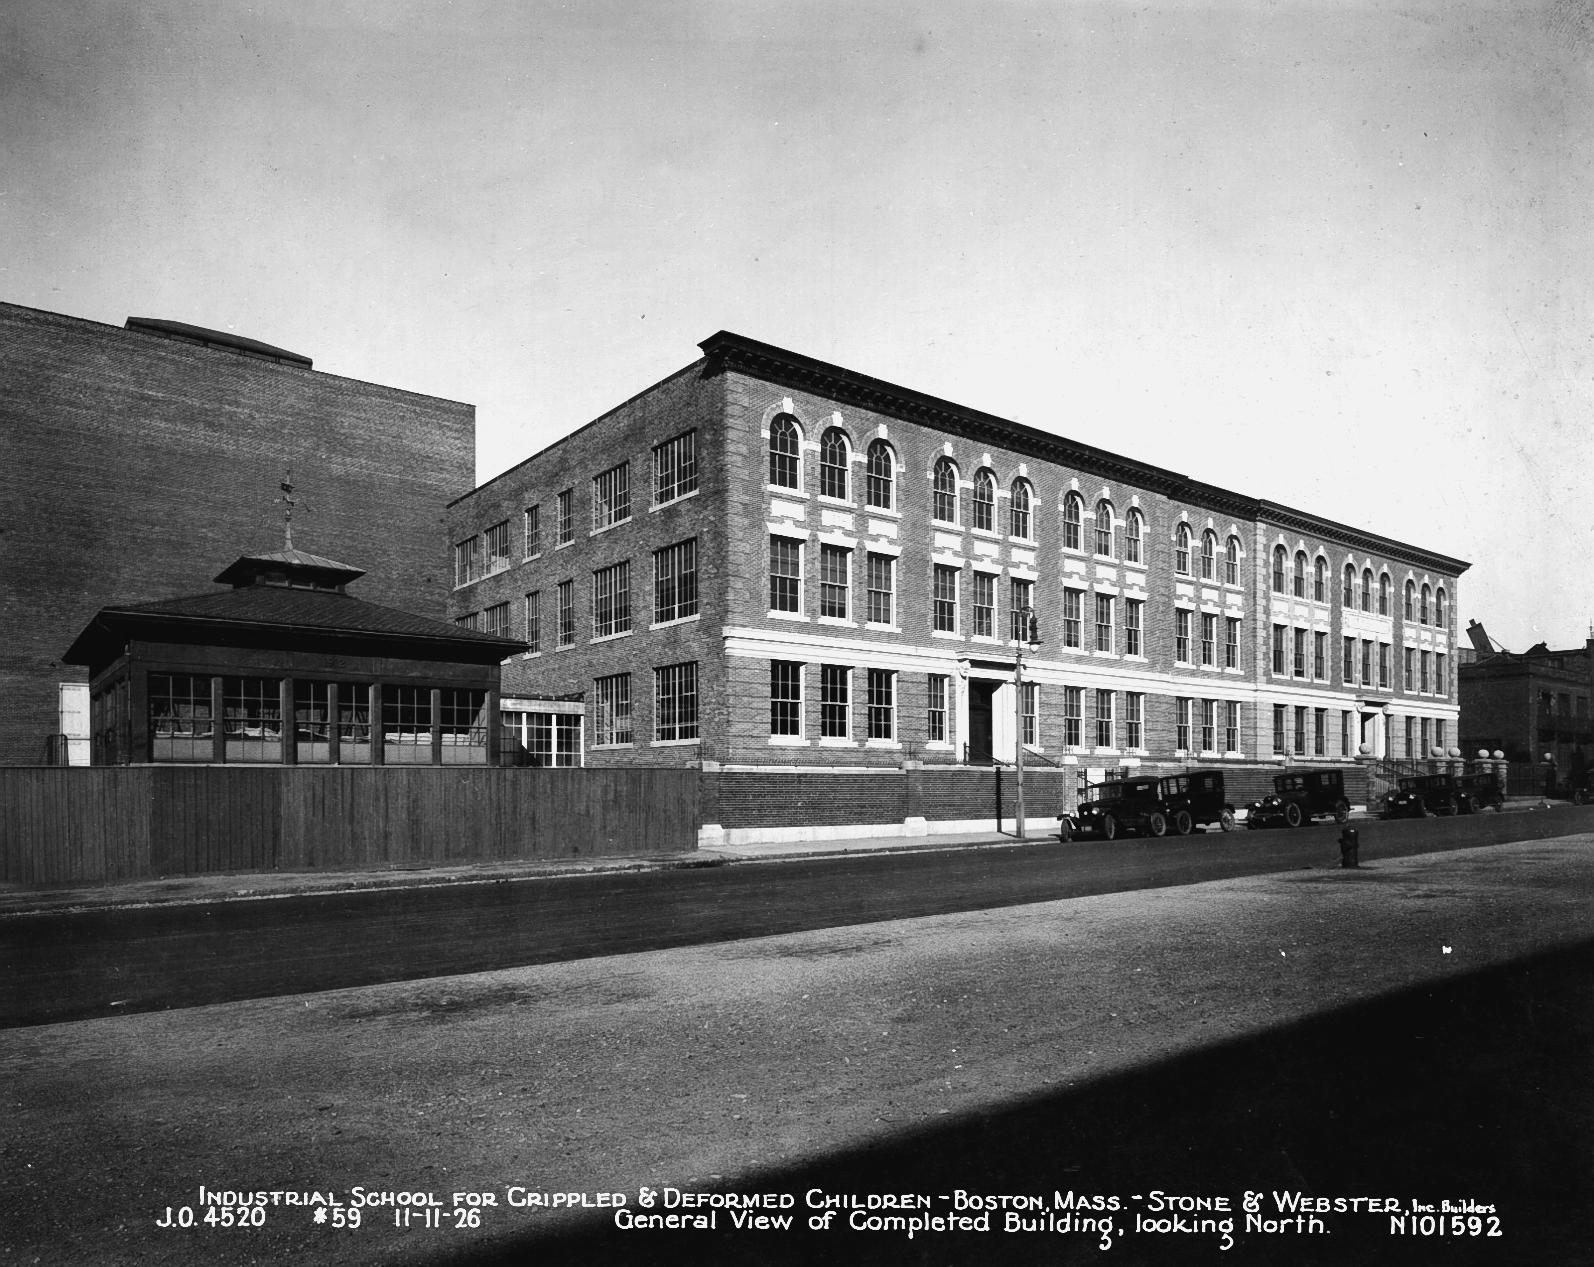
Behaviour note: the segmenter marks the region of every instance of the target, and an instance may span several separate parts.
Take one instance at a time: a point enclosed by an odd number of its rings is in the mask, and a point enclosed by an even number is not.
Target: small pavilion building
[[[523,642],[369,603],[346,593],[364,571],[292,548],[240,558],[214,579],[228,588],[196,595],[101,609],[63,658],[90,671],[91,764],[495,765],[501,758],[499,707],[501,661],[527,649]]]

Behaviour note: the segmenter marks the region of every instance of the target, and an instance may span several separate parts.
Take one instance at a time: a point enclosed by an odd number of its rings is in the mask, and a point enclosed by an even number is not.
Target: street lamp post
[[[1041,644],[1033,608],[1024,606],[1015,613],[1021,622],[1016,643],[1015,676],[1015,766],[1016,795],[1015,800],[1015,834],[1017,839],[1025,839],[1024,768],[1024,704],[1023,655],[1026,642],[1032,651]]]

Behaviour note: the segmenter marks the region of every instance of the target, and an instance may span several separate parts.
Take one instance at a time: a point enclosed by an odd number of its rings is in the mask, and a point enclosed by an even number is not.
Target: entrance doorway
[[[973,765],[991,763],[993,755],[993,730],[994,696],[1001,683],[995,681],[970,679],[968,686],[968,742],[967,763]]]

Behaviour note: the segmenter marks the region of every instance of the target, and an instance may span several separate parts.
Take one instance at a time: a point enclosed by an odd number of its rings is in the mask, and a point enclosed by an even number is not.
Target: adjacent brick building
[[[1175,767],[1191,763],[1326,762],[1414,754],[1456,742],[1453,616],[1463,562],[721,331],[703,343],[701,359],[452,504],[455,618],[527,642],[531,650],[503,670],[510,731],[580,700],[589,765],[694,765],[729,772],[944,770],[938,786],[1013,754],[1020,726],[1031,768]],[[1023,710],[1015,709],[1014,667],[1028,608],[1041,644],[1025,648]]]
[[[1582,646],[1556,650],[1541,642],[1521,654],[1495,649],[1481,625],[1474,621],[1467,628],[1477,656],[1459,670],[1460,744],[1469,757],[1480,750],[1501,751],[1509,761],[1542,768],[1546,755],[1554,762],[1557,780],[1580,783],[1594,751],[1594,717],[1590,711],[1594,693],[1594,635]]]
[[[300,540],[321,554],[362,560],[372,571],[363,591],[371,600],[424,616],[446,618],[448,589],[443,508],[474,476],[474,409],[470,406],[315,371],[309,358],[242,338],[170,322],[130,319],[126,328],[0,303],[0,680],[9,704],[0,723],[0,764],[86,758],[87,739],[63,742],[62,735],[87,735],[87,690],[84,670],[61,663],[64,651],[97,610],[112,602],[176,595],[191,589],[194,577],[244,544],[263,551],[281,547],[284,517],[277,487],[291,467],[300,502],[295,518]]]

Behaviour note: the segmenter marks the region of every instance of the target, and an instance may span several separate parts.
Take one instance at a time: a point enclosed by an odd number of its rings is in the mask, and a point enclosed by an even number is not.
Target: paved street
[[[7,1089],[4,1246],[12,1260],[105,1263],[492,1261],[917,1262],[1573,1263],[1594,1238],[1585,1194],[1594,1175],[1593,1033],[1588,1008],[1594,837],[1582,836],[1373,860],[1358,872],[1327,867],[863,924],[497,971],[0,1032],[0,1081]],[[620,1230],[609,1207],[570,1219],[546,1206],[508,1204],[544,1193],[619,1194],[633,1216],[713,1210],[663,1202],[710,1189],[767,1194],[791,1231],[741,1229],[721,1206],[713,1230]],[[924,1198],[923,1218],[974,1217],[957,1192],[1043,1203],[1020,1230],[920,1227],[911,1238],[886,1198]],[[206,1226],[200,1185],[212,1191],[320,1193],[343,1202],[317,1224],[310,1205],[244,1203],[263,1227]],[[1227,1253],[1217,1225],[1187,1230],[1157,1191],[1214,1205],[1265,1192],[1266,1227],[1248,1231],[1241,1212]],[[1494,1208],[1458,1240],[1411,1205],[1449,1200]],[[354,1206],[357,1190],[439,1200],[397,1221],[391,1206]],[[1407,1225],[1392,1231],[1389,1212],[1333,1211],[1333,1200],[1394,1198]],[[858,1198],[820,1232],[814,1191]],[[1329,1201],[1320,1218],[1273,1208],[1295,1191]],[[1111,1219],[1109,1253],[1097,1249],[1103,1229],[1058,1226],[1064,1215]],[[475,1222],[454,1213],[454,1192],[490,1194]],[[332,1227],[360,1208],[360,1228]]]

